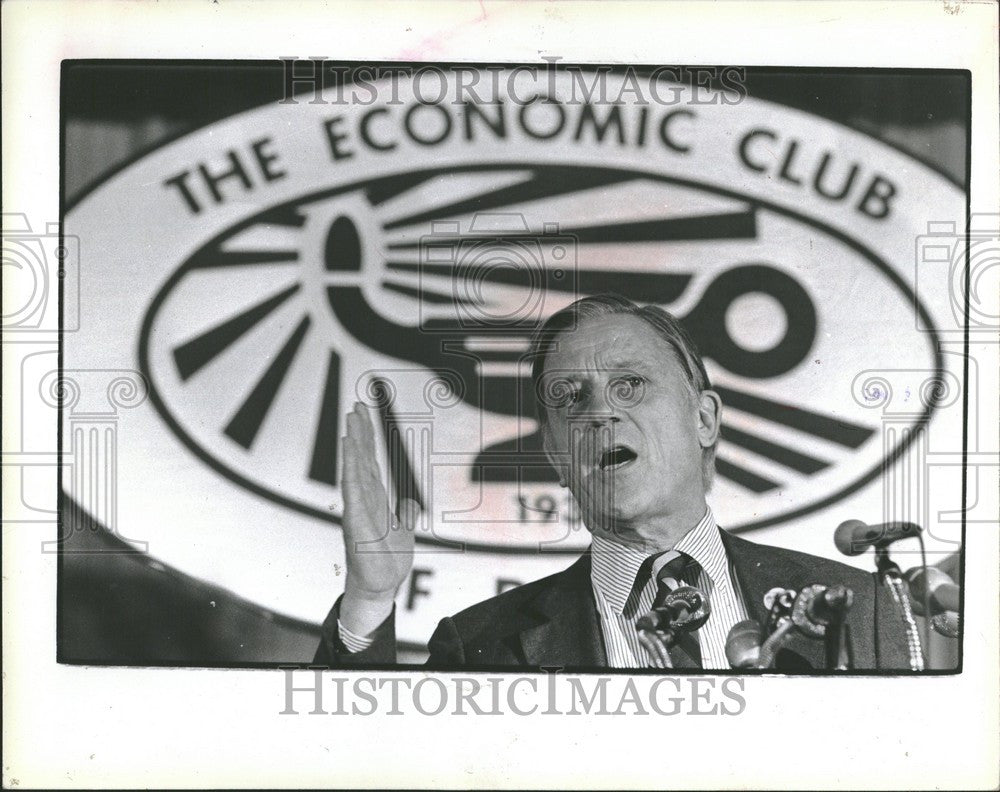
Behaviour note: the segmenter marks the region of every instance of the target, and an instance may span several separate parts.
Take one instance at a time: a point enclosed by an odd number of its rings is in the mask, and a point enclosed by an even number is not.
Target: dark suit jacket
[[[589,551],[564,571],[513,589],[442,620],[430,639],[428,667],[444,669],[511,666],[528,667],[554,666],[569,670],[592,670],[608,667],[590,576],[591,565]],[[840,563],[785,549],[757,544],[722,531],[722,538],[745,597],[750,617],[765,623],[764,594],[774,586],[797,589],[810,584],[844,584],[853,590],[854,598],[847,622],[854,650],[855,670],[910,669],[903,624],[889,592],[877,583],[876,576]],[[373,645],[361,653],[350,654],[338,638],[339,599],[323,624],[323,634],[314,662],[334,667],[387,666],[395,664],[395,629],[392,615],[377,629]],[[797,636],[794,642],[779,654],[775,668],[785,671],[806,671],[824,668],[824,641]]]

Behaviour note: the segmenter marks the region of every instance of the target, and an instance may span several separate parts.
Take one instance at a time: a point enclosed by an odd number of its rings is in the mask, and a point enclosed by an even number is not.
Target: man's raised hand
[[[347,417],[346,435],[343,439],[343,462],[341,486],[344,502],[343,527],[346,556],[346,587],[340,610],[340,620],[345,628],[358,635],[367,635],[377,628],[391,612],[395,595],[399,587],[410,574],[414,556],[414,533],[420,508],[415,501],[406,498],[400,503],[398,516],[392,513],[387,490],[377,465],[375,431],[369,408],[357,401]]]

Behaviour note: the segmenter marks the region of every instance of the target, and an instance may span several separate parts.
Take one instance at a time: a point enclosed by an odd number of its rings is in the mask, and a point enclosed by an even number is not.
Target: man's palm
[[[400,505],[398,519],[392,513],[386,488],[379,471],[376,459],[374,426],[367,408],[357,403],[347,418],[347,434],[344,440],[344,463],[342,481],[344,504],[343,524],[347,569],[346,592],[365,599],[392,599],[412,568],[414,552],[414,531],[419,513],[418,503],[405,498]]]

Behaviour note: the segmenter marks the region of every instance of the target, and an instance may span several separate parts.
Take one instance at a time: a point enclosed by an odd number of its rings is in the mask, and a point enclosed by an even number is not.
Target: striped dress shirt
[[[698,581],[684,581],[707,593],[711,607],[710,617],[696,634],[700,644],[703,669],[726,669],[730,667],[725,655],[725,644],[731,627],[748,616],[740,587],[725,551],[713,513],[709,507],[699,522],[669,551],[660,553],[650,566],[644,564],[652,554],[649,550],[621,544],[597,535],[593,537],[591,581],[600,619],[609,668],[638,668],[652,665],[639,640],[635,622],[652,607],[658,587],[656,576],[660,569],[681,551],[699,563]]]

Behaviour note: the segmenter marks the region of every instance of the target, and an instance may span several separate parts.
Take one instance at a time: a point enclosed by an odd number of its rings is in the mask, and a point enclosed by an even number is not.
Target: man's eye
[[[619,388],[635,390],[641,388],[645,383],[645,378],[639,375],[630,375],[621,377],[616,381]]]
[[[611,404],[620,407],[632,407],[642,399],[646,382],[645,378],[639,375],[624,375],[613,380],[610,384],[608,391],[608,397]]]

